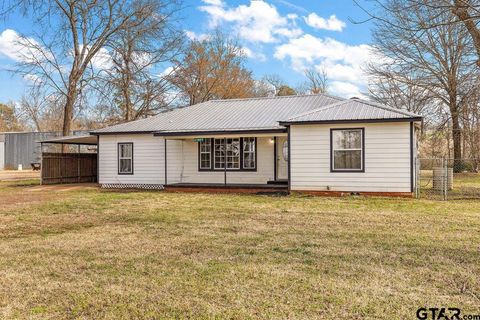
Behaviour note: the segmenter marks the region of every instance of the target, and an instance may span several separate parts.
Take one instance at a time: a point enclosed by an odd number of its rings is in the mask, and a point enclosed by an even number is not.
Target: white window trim
[[[331,172],[365,172],[365,166],[364,162],[365,154],[364,146],[365,136],[365,128],[331,128],[330,132],[331,164]],[[361,148],[357,148],[345,149],[343,148],[335,149],[334,145],[333,136],[335,131],[359,131],[361,135]],[[335,151],[361,151],[360,161],[361,165],[359,169],[335,169]]]
[[[133,175],[134,173],[134,163],[133,159],[134,155],[134,146],[132,142],[120,142],[122,143],[118,143],[118,148],[117,152],[118,158],[118,174],[121,175]],[[131,164],[130,171],[121,171],[121,160],[130,160]],[[122,146],[127,146],[131,147],[131,156],[129,157],[122,156],[121,153]]]
[[[213,149],[212,143],[212,139],[207,139],[201,142],[200,141],[199,153],[200,151],[200,155],[199,162],[200,160],[199,167],[202,170],[207,170],[211,169],[212,165],[212,147]],[[202,167],[202,155],[204,154],[208,154],[209,156],[209,163],[208,167]],[[202,143],[208,143],[210,147],[210,151],[208,152],[202,151]]]

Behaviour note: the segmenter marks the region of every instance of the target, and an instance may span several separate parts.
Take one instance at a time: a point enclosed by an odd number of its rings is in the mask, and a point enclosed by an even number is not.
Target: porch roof
[[[39,141],[41,143],[63,144],[71,144],[90,145],[97,145],[97,136],[91,135],[83,135],[81,136],[75,135],[71,136],[66,136],[48,139]]]

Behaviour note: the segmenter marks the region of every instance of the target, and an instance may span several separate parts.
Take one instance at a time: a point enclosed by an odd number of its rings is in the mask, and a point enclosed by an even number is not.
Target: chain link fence
[[[480,199],[480,160],[476,159],[457,159],[435,158],[420,158],[416,160],[416,194],[417,198],[423,198],[441,200]]]

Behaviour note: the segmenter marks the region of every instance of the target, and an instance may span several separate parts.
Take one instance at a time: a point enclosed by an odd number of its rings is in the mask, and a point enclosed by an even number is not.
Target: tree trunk
[[[463,171],[462,152],[462,134],[457,107],[456,105],[451,107],[452,127],[453,149],[453,168],[456,173]]]
[[[469,6],[472,6],[469,0],[455,0],[454,3],[453,13],[461,20],[467,29],[471,36],[477,53],[478,58],[477,61],[477,65],[480,66],[480,31],[475,22],[470,15],[468,11]]]
[[[62,133],[64,137],[70,135],[71,131],[73,117],[74,111],[74,106],[77,96],[77,80],[73,79],[69,80],[69,85],[67,93],[66,100],[64,108],[64,114],[63,129]]]

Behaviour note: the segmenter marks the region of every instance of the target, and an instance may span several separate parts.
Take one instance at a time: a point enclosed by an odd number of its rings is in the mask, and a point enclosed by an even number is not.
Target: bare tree
[[[432,17],[453,13],[457,18],[447,22],[429,21],[424,21],[421,25],[417,24],[413,25],[410,23],[406,25],[399,25],[385,18],[383,14],[387,11],[399,9],[390,6],[388,1],[380,0],[369,0],[374,3],[373,10],[367,9],[362,0],[353,0],[355,4],[361,8],[370,17],[366,20],[375,20],[392,25],[394,27],[403,29],[409,32],[418,32],[446,24],[460,24],[464,26],[470,35],[472,41],[477,54],[477,65],[480,65],[480,29],[478,26],[480,19],[480,5],[479,1],[463,0],[403,0],[403,9],[408,12],[412,8],[416,8],[422,6],[433,12]],[[359,22],[351,20],[356,23]]]
[[[31,37],[24,35],[18,43],[26,54],[15,70],[25,76],[35,77],[35,84],[49,87],[51,91],[64,96],[62,133],[67,136],[71,130],[75,111],[79,106],[89,84],[97,71],[105,66],[109,58],[109,54],[105,47],[106,43],[119,32],[127,28],[134,28],[144,23],[145,19],[155,8],[156,0],[107,0],[103,1],[91,0],[42,0],[36,1],[25,0],[12,2],[25,6],[28,15],[34,17],[38,31]]]
[[[369,72],[378,79],[392,80],[405,85],[423,89],[439,104],[444,104],[447,108],[451,125],[454,154],[455,159],[462,159],[462,143],[461,110],[465,106],[464,100],[474,88],[473,83],[476,73],[473,67],[475,59],[471,54],[472,50],[471,40],[466,30],[461,26],[452,22],[456,19],[451,12],[444,12],[440,14],[429,6],[422,5],[405,7],[405,0],[389,0],[385,5],[386,10],[382,19],[375,22],[376,26],[373,35],[375,49],[383,56],[382,63],[374,64],[369,67]],[[436,24],[436,27],[425,29],[421,32],[413,31],[426,22]]]
[[[307,93],[312,94],[319,94],[327,92],[328,84],[328,78],[326,70],[324,68],[318,69],[320,70],[311,68],[304,71],[304,74],[307,79],[308,80],[304,83],[304,87]]]
[[[36,86],[31,88],[23,94],[19,105],[19,109],[29,127],[39,132],[46,131],[61,131],[62,127],[64,96],[62,95],[57,95],[52,93],[48,94],[41,90],[41,87]]]
[[[96,88],[103,89],[103,93],[113,104],[113,108],[118,110],[123,121],[128,121],[155,114],[171,103],[170,90],[170,83],[164,78],[170,74],[162,74],[164,65],[178,55],[182,47],[183,33],[176,28],[175,21],[175,13],[181,8],[177,0],[169,0],[167,1],[152,1],[152,11],[143,17],[143,23],[135,26],[128,26],[122,29],[107,42],[107,46],[111,54],[112,67],[105,70],[100,78],[100,85]]]
[[[274,95],[277,95],[279,91],[282,86],[287,86],[287,83],[277,74],[266,74],[268,75],[264,75],[260,81],[273,87],[274,91]]]
[[[200,41],[196,40],[192,41],[181,58],[174,60],[174,70],[168,78],[177,89],[190,106],[191,105],[213,99],[243,98],[253,96],[255,83],[249,70],[245,66],[245,57],[242,47],[235,41],[218,31],[207,39]]]

